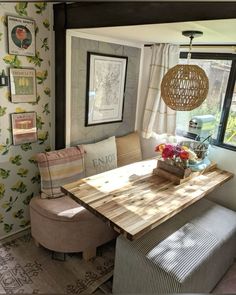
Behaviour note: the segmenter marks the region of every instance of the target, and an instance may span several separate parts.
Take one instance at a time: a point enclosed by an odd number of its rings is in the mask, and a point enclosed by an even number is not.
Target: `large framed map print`
[[[102,54],[99,53],[87,52],[87,80],[86,103],[85,126],[122,122],[123,118],[123,113],[125,93],[125,88],[127,69],[128,57]]]

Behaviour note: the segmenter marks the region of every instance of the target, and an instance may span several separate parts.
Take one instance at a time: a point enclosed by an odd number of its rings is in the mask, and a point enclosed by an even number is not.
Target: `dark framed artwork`
[[[85,126],[89,126],[109,123],[122,122],[123,118],[123,114],[125,93],[125,89],[127,70],[128,57],[103,54],[98,53],[88,52],[87,55],[87,80],[86,103]]]
[[[36,90],[36,73],[35,69],[31,69],[21,68],[22,69],[14,68],[10,68],[10,83],[11,97],[11,101],[14,103],[36,102],[37,95]]]
[[[7,21],[8,19],[8,44],[9,54],[27,56],[35,56],[35,24],[34,20],[31,19],[21,18],[13,16],[8,16]]]
[[[36,116],[36,112],[25,112],[23,113],[12,113],[11,115],[12,127],[12,131],[13,145],[20,145],[22,144],[35,142],[37,141],[37,137]]]

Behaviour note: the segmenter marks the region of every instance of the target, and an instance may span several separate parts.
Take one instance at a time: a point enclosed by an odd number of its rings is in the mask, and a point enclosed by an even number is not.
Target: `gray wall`
[[[103,42],[75,37],[72,38],[71,53],[71,109],[71,145],[94,142],[107,138],[110,136],[121,136],[134,131],[135,125],[135,119],[137,99],[137,95],[139,72],[139,67],[141,50],[138,48]],[[128,56],[127,74],[125,94],[123,122],[113,123],[95,126],[85,127],[85,111],[86,91],[87,51],[116,55],[124,56]]]

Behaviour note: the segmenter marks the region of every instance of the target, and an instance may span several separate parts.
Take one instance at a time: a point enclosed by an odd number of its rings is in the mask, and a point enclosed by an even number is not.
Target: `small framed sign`
[[[12,113],[11,115],[12,127],[13,145],[20,145],[22,144],[35,142],[37,141],[37,137],[36,116],[36,112],[26,112],[22,113]]]
[[[15,103],[36,102],[37,95],[36,90],[36,78],[35,69],[22,69],[10,68],[10,82],[11,96],[11,100],[14,104]]]
[[[14,16],[8,16],[8,42],[9,54],[28,56],[35,56],[35,24],[34,20],[16,17]]]

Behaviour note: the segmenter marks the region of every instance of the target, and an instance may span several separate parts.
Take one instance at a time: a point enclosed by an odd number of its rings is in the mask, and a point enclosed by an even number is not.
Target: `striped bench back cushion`
[[[117,154],[117,163],[118,167],[130,164],[142,160],[142,154],[139,136],[137,132],[135,132],[124,136],[116,138]]]
[[[81,146],[71,147],[59,150],[49,152],[39,153],[36,157],[41,177],[41,198],[56,198],[64,195],[60,189],[61,186],[70,182],[72,182],[84,177],[84,152]]]

